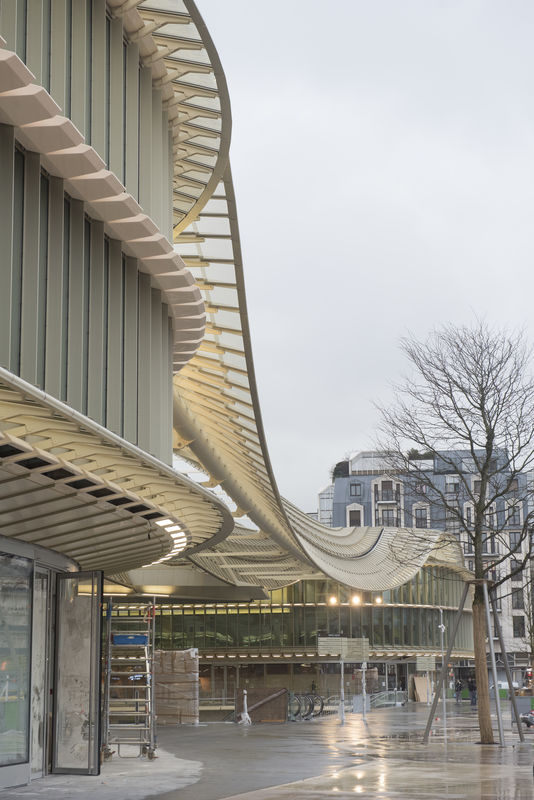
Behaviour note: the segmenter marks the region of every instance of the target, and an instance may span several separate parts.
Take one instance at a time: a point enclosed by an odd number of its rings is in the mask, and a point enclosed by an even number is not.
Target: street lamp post
[[[341,655],[340,664],[341,687],[340,688],[340,701],[339,712],[341,725],[345,724],[345,705],[344,682],[344,660],[343,655]]]
[[[444,668],[445,657],[444,652],[444,633],[446,628],[443,622],[443,610],[440,606],[439,610],[440,616],[440,622],[439,626],[440,632],[441,654],[442,664],[442,671]],[[443,688],[443,725],[445,743],[447,740],[447,723],[446,700],[446,684]]]
[[[363,706],[362,711],[363,721],[366,722],[366,676],[367,662],[361,662],[362,678],[362,694]]]

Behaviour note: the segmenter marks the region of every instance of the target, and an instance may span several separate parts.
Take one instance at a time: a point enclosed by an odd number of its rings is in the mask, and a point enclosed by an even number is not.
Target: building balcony
[[[376,515],[375,520],[375,526],[396,527],[401,527],[400,516],[389,517],[385,517],[380,515]]]
[[[400,493],[392,490],[386,490],[380,491],[376,490],[374,495],[376,503],[400,503]]]

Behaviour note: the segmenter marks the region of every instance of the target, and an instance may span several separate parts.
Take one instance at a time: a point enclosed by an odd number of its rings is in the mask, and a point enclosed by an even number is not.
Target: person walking
[[[474,677],[471,677],[468,681],[468,687],[470,698],[470,705],[474,707],[477,705],[477,690],[476,683]]]
[[[458,704],[460,704],[461,700],[461,693],[463,688],[463,684],[461,680],[459,679],[458,679],[455,684],[455,692],[454,692],[457,705]]]

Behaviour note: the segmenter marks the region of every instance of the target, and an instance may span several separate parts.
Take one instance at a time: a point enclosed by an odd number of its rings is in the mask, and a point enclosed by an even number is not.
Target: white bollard
[[[243,691],[243,711],[240,716],[238,723],[239,724],[251,725],[251,719],[248,713],[247,695],[247,691],[245,688]]]

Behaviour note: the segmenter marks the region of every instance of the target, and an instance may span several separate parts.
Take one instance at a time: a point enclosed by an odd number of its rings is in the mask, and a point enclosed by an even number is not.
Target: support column
[[[110,21],[110,71],[109,80],[110,84],[109,113],[109,168],[124,184],[125,180],[124,172],[125,162],[124,142],[125,130],[124,67],[124,61],[126,49],[123,43],[122,18],[115,18]]]
[[[121,242],[117,240],[109,240],[108,310],[107,317],[108,347],[108,370],[106,406],[107,426],[118,435],[122,435],[123,425],[122,411],[123,407],[123,268],[123,258],[121,246]]]
[[[84,351],[85,315],[85,293],[84,266],[85,256],[84,237],[85,228],[84,205],[82,201],[71,199],[70,205],[69,277],[68,310],[67,403],[77,410],[82,411],[83,403],[84,367],[82,355]]]
[[[91,228],[91,248],[89,320],[88,353],[88,370],[89,374],[87,414],[102,425],[106,425],[105,407],[107,368],[107,272],[105,260],[104,226],[102,222],[93,221]]]
[[[20,376],[34,385],[38,383],[37,368],[38,335],[40,330],[39,309],[39,294],[46,289],[42,284],[39,267],[40,185],[40,157],[38,153],[27,151],[25,155],[24,186],[24,215],[23,238],[21,317]]]
[[[129,44],[126,49],[126,118],[124,127],[125,135],[125,167],[124,172],[127,191],[139,200],[139,71],[139,47],[135,44]]]
[[[68,276],[63,257],[67,255],[65,245],[65,208],[63,180],[55,177],[49,177],[48,257],[46,311],[47,329],[45,355],[45,391],[58,398],[64,399],[63,390],[65,383],[64,375],[66,363],[67,333],[65,324],[66,318],[66,298],[68,283]]]
[[[0,238],[2,245],[0,252],[0,309],[0,365],[9,368],[11,364],[12,321],[13,315],[12,299],[13,279],[12,273],[13,265],[14,168],[14,128],[6,125],[0,125]],[[2,21],[6,12],[2,11]]]

